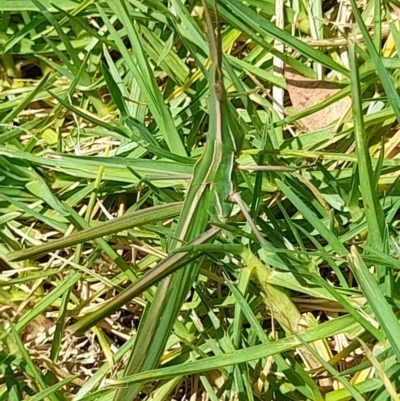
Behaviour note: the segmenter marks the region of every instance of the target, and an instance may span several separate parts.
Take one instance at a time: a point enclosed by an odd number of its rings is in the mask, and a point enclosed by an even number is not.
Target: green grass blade
[[[181,211],[182,203],[175,203],[149,208],[128,214],[116,219],[103,223],[97,227],[91,227],[81,231],[71,236],[57,240],[51,242],[40,246],[13,253],[8,256],[8,261],[14,261],[25,260],[31,258],[35,258],[53,251],[59,249],[74,245],[97,238],[122,231],[131,228],[151,223],[151,222],[174,217]]]
[[[341,255],[346,255],[347,251],[346,249],[337,237],[324,225],[320,221],[313,211],[311,211],[303,201],[287,186],[281,181],[277,180],[277,184],[282,191],[288,198],[296,207],[303,216],[309,221],[312,226],[316,228],[321,235],[325,238],[335,251]]]
[[[351,68],[351,78],[352,100],[357,156],[361,195],[364,203],[369,232],[372,246],[376,249],[382,249],[383,243],[384,216],[376,194],[376,188],[372,173],[372,169],[368,143],[363,118],[362,101],[355,49],[355,44],[350,41],[348,49]]]
[[[267,345],[264,344],[256,346],[226,354],[202,359],[198,361],[183,364],[166,368],[157,369],[150,371],[136,374],[136,375],[115,381],[115,386],[122,387],[136,383],[167,379],[179,375],[187,375],[195,373],[208,371],[263,358],[287,351],[302,344],[295,336],[290,336]],[[358,326],[351,317],[345,316],[322,324],[315,328],[310,329],[302,334],[302,340],[308,343],[315,341],[322,338],[344,332]]]
[[[79,335],[83,333],[97,323],[117,310],[132,299],[145,291],[165,277],[169,275],[178,269],[184,267],[188,264],[185,260],[186,252],[181,252],[170,255],[157,264],[154,268],[145,274],[138,280],[119,294],[96,310],[96,311],[86,316],[70,327],[71,330]],[[214,227],[203,234],[193,241],[193,244],[201,243],[213,237],[219,230]]]
[[[25,400],[30,401],[41,401],[44,399],[48,398],[48,397],[62,389],[62,387],[68,384],[76,378],[76,376],[72,376],[70,377],[65,379],[49,387],[45,390],[42,391],[27,399]]]
[[[355,0],[350,0],[352,9],[357,25],[360,30],[362,34],[367,48],[373,62],[375,66],[376,70],[391,106],[396,117],[399,122],[400,120],[400,97],[397,92],[391,77],[388,73],[375,47],[374,43],[369,34],[367,28],[359,11]]]
[[[223,0],[223,3],[242,19],[250,26],[259,31],[263,37],[267,35],[284,43],[288,46],[298,51],[298,52],[314,61],[318,62],[325,66],[341,73],[347,76],[349,73],[346,68],[337,63],[332,61],[332,59],[321,52],[312,48],[306,44],[285,31],[278,28],[272,23],[250,8],[236,0]]]
[[[376,318],[380,324],[384,333],[399,361],[400,357],[400,328],[398,319],[382,293],[375,279],[362,259],[354,246],[353,245],[349,259],[351,265],[352,271],[362,291],[369,302],[369,304],[374,312]]]
[[[126,30],[131,43],[135,50],[136,62],[135,62],[102,9],[98,5],[98,9],[126,63],[134,75],[142,91],[148,105],[170,150],[182,156],[186,156],[186,151],[182,143],[181,138],[174,125],[169,111],[166,106],[156,83],[152,72],[142,49],[137,32],[124,5],[118,0],[112,0],[109,4],[124,26]]]

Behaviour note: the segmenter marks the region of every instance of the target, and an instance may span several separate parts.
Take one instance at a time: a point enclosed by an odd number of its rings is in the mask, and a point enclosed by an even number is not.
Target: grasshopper
[[[243,212],[244,207],[239,195],[235,190],[232,177],[235,164],[235,156],[242,141],[235,129],[237,127],[233,117],[229,118],[231,112],[223,83],[221,33],[219,29],[215,33],[209,12],[204,0],[203,1],[210,55],[212,65],[210,70],[209,125],[207,140],[203,153],[193,168],[193,173],[174,235],[169,248],[171,254],[124,291],[105,304],[99,309],[71,326],[72,331],[79,333],[83,332],[156,283],[162,278],[151,303],[146,309],[139,328],[135,344],[124,372],[125,376],[152,369],[157,366],[168,338],[185,298],[198,275],[201,264],[201,258],[190,262],[180,269],[188,252],[179,252],[179,248],[188,244],[195,245],[209,241],[218,231],[216,227],[209,228],[211,216],[215,216],[223,223],[231,216],[234,201],[238,203]],[[118,401],[135,399],[141,388],[140,383],[130,387],[119,389],[114,399]],[[217,28],[219,24],[216,5],[214,1]],[[255,224],[249,221],[253,230],[257,234]]]

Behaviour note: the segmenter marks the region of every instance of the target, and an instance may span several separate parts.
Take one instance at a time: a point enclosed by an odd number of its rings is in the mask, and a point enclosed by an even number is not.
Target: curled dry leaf
[[[285,77],[287,84],[287,88],[291,102],[296,113],[303,111],[319,103],[341,90],[334,84],[326,81],[314,80],[304,77],[288,66],[285,66]],[[323,128],[329,125],[343,116],[351,104],[351,97],[346,97],[323,109],[300,120],[305,127],[310,132],[315,131]]]

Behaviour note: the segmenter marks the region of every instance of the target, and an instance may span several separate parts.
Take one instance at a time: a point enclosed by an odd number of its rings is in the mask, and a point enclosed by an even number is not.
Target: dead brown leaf
[[[329,82],[309,79],[301,75],[291,68],[286,65],[284,74],[287,84],[287,88],[291,102],[296,113],[300,112],[320,103],[340,90],[335,84]],[[310,132],[315,131],[323,128],[342,117],[349,107],[351,103],[351,98],[347,97],[327,107],[300,120],[305,127]]]

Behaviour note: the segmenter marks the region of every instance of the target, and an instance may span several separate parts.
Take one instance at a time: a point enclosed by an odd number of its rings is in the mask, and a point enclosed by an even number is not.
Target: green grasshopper
[[[219,230],[214,227],[207,230],[210,223],[210,216],[215,216],[223,223],[231,216],[233,202],[237,202],[247,218],[240,196],[235,192],[232,177],[235,164],[235,156],[241,142],[234,117],[230,118],[231,113],[223,84],[221,35],[219,28],[216,36],[207,6],[203,0],[210,54],[212,65],[210,71],[209,130],[206,144],[203,153],[194,167],[191,180],[176,229],[174,238],[169,247],[171,254],[138,280],[99,309],[71,326],[72,331],[79,333],[83,332],[159,281],[164,278],[158,286],[152,302],[146,309],[139,328],[134,348],[124,372],[125,376],[152,369],[157,366],[168,338],[185,298],[198,275],[202,260],[191,261],[178,270],[182,265],[188,253],[179,252],[179,248],[188,244],[195,245],[201,244],[211,239]],[[119,389],[115,397],[116,401],[135,399],[141,388],[140,384],[127,388]],[[255,224],[249,221],[256,236],[258,232]],[[217,11],[215,2],[213,10]],[[218,15],[216,25],[218,26]]]

